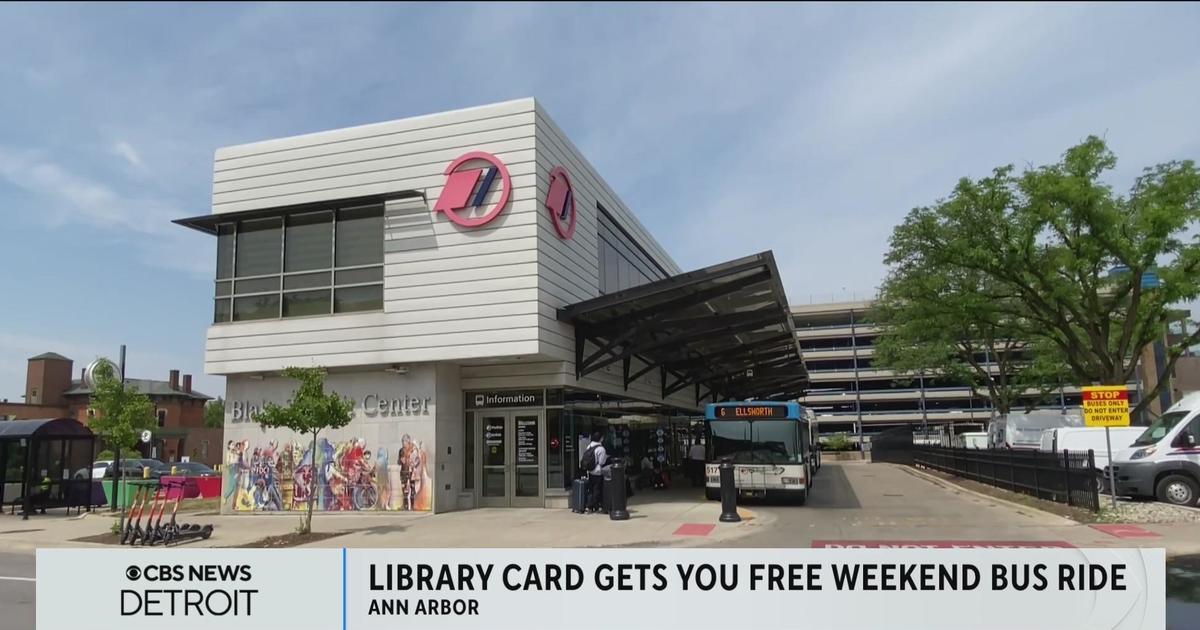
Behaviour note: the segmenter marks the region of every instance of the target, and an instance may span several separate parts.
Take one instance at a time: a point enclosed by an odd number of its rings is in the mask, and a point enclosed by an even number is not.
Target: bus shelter
[[[10,506],[13,514],[19,507],[25,518],[36,510],[43,512],[50,508],[73,508],[91,507],[93,495],[91,465],[94,451],[95,437],[89,428],[70,418],[58,418],[0,422],[0,482],[3,504]]]

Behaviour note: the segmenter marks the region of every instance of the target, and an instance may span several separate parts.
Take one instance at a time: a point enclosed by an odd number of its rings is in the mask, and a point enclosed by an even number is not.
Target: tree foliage
[[[222,428],[224,425],[225,401],[221,396],[216,399],[208,401],[205,405],[203,414],[204,420],[204,426],[208,428]]]
[[[1101,178],[1116,165],[1116,159],[1103,140],[1094,136],[1067,150],[1058,163],[1016,173],[1011,165],[998,168],[988,177],[960,180],[949,197],[931,206],[915,208],[894,231],[885,261],[891,266],[890,284],[918,283],[916,276],[927,274],[973,276],[977,291],[971,301],[986,301],[988,315],[1003,316],[1002,322],[1060,359],[1074,384],[1123,384],[1133,379],[1141,350],[1163,336],[1174,305],[1200,296],[1200,240],[1191,235],[1200,217],[1200,173],[1192,161],[1169,162],[1145,169],[1127,195],[1118,195]],[[1168,374],[1183,351],[1200,341],[1200,331],[1168,344],[1169,361],[1161,370]],[[1145,407],[1167,380],[1160,377],[1158,387],[1144,395],[1135,412]],[[974,323],[995,321],[985,317]],[[1149,282],[1155,272],[1159,282]]]
[[[138,391],[136,387],[125,385],[108,362],[101,362],[94,374],[95,382],[90,405],[96,412],[95,417],[89,423],[89,427],[110,446],[123,449],[132,449],[139,443],[141,432],[156,428],[155,405],[147,395]]]
[[[909,261],[891,272],[881,288],[880,296],[873,310],[872,319],[883,331],[874,346],[874,364],[888,367],[901,373],[941,376],[986,392],[997,413],[1007,414],[1025,398],[1027,408],[1035,405],[1066,378],[1066,369],[1056,352],[1038,347],[1027,319],[1011,314],[1016,306],[985,277],[974,271],[924,265],[919,261]],[[1029,389],[1035,391],[1035,396],[1024,396]]]
[[[321,368],[308,368],[290,367],[283,371],[284,376],[298,381],[299,385],[291,400],[285,405],[267,403],[261,413],[254,416],[257,423],[266,428],[285,428],[303,435],[311,435],[311,452],[315,457],[318,435],[321,430],[345,427],[353,418],[353,402],[333,392],[325,393],[324,388],[326,372]],[[299,530],[303,534],[311,533],[311,521],[316,491],[315,486],[317,475],[312,475],[308,496],[307,509]]]

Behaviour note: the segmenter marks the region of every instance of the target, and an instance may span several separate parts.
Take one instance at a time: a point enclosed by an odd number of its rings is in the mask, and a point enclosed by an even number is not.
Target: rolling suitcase
[[[569,500],[570,508],[574,513],[585,513],[587,504],[587,479],[573,479],[572,484]]]

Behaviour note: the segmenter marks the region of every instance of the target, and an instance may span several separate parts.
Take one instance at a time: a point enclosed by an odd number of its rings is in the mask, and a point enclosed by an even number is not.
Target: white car
[[[100,460],[94,462],[92,466],[92,479],[96,480],[104,478],[106,472],[112,464],[112,460]]]

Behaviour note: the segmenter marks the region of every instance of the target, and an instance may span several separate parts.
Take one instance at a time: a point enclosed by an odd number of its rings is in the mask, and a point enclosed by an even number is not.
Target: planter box
[[[823,460],[832,461],[870,461],[869,453],[864,453],[857,451],[846,451],[842,452],[832,451],[822,451],[821,456]]]

